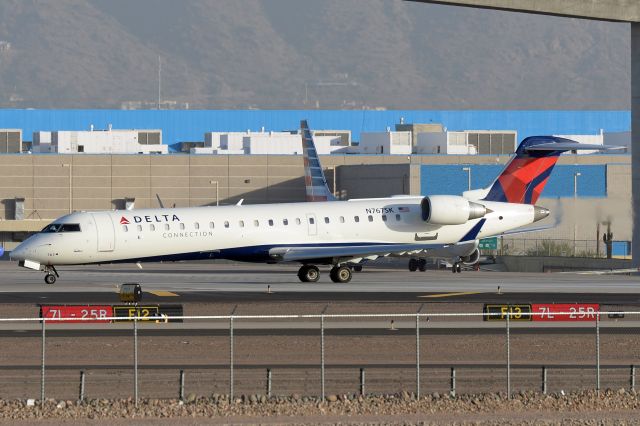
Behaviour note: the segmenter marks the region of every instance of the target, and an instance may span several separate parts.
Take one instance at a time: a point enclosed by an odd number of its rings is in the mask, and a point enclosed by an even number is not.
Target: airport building
[[[511,142],[533,134],[568,135],[576,140],[581,135],[592,135],[585,142],[619,144],[628,137],[630,118],[628,112],[567,112],[515,111],[494,112],[302,111],[24,111],[2,110],[0,117],[9,129],[5,138],[7,151],[19,153],[23,135],[33,135],[32,154],[0,154],[0,198],[5,208],[0,210],[0,239],[6,250],[56,218],[71,211],[159,207],[158,198],[167,206],[196,206],[235,203],[243,198],[246,204],[303,201],[305,197],[302,158],[297,155],[283,155],[297,152],[299,118],[307,117],[316,129],[341,129],[345,131],[318,130],[317,140],[325,136],[335,151],[327,150],[321,159],[331,189],[342,199],[398,195],[458,194],[468,189],[488,186],[507,162],[513,149]],[[627,152],[613,155],[562,155],[538,204],[551,208],[558,227],[551,231],[526,235],[522,238],[559,238],[597,241],[599,229],[610,225],[616,240],[627,241],[631,239],[631,157]],[[73,131],[79,140],[94,140],[119,133],[123,128],[136,129],[120,134],[140,146],[163,147],[173,152],[165,155],[125,155],[95,150],[94,145],[84,143],[82,152],[71,149]],[[366,142],[367,132],[387,143],[402,133],[401,152],[394,156],[391,142],[383,153],[351,154],[339,149],[353,150],[352,139]],[[206,148],[227,151],[211,155],[177,153],[177,143],[202,140]],[[449,155],[432,154],[419,141],[425,134],[439,135]],[[281,151],[258,151],[269,145],[273,138],[282,138],[290,143]],[[111,131],[90,131],[90,123],[115,123]],[[427,130],[406,122],[415,118],[426,121]],[[454,154],[450,147],[462,146],[461,139],[468,152]],[[403,116],[402,130],[386,131],[397,124]],[[257,137],[252,145],[245,142],[248,135]],[[60,155],[60,146],[70,147],[67,154]],[[141,133],[147,133],[146,144],[141,143]],[[495,131],[469,131],[475,129],[491,128]],[[442,124],[428,123],[440,118]]]

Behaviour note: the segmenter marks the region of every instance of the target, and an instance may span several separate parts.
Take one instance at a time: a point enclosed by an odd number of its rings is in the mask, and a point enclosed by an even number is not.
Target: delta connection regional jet
[[[55,266],[129,262],[223,259],[264,263],[297,262],[301,264],[297,277],[304,282],[316,282],[320,277],[319,265],[330,265],[330,279],[338,283],[350,282],[353,268],[360,269],[362,262],[390,255],[451,258],[454,272],[460,272],[460,263],[473,264],[478,260],[478,239],[508,233],[547,217],[550,210],[535,205],[561,152],[580,149],[611,149],[600,145],[588,145],[561,138],[546,136],[528,137],[521,142],[514,156],[490,187],[466,192],[461,195],[406,196],[338,201],[330,194],[306,120],[301,125],[308,201],[316,202],[151,209],[123,211],[74,212],[55,220],[40,232],[28,238],[10,253],[24,267],[45,272],[45,282],[52,285],[58,276]]]

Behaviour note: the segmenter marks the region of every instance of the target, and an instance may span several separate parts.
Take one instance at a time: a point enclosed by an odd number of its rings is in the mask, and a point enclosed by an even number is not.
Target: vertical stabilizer
[[[306,120],[301,120],[301,128],[303,152],[305,175],[306,197],[306,201],[335,201],[336,199],[329,189],[322,169],[314,142]]]

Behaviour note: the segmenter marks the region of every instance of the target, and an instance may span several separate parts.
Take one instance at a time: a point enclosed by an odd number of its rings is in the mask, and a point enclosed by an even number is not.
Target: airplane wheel
[[[461,265],[462,264],[458,263],[456,265],[456,271],[457,273],[461,273]]]
[[[417,264],[419,271],[424,272],[426,271],[426,259],[419,259],[417,262]]]
[[[458,264],[457,262],[452,265],[452,273],[460,272],[459,271],[459,262]]]
[[[46,274],[44,278],[45,283],[50,285],[55,283],[56,282],[56,278],[55,275],[51,274]]]
[[[299,279],[303,282],[317,282],[320,277],[319,269],[314,265],[304,265],[298,270],[298,275]]]
[[[408,265],[409,271],[414,272],[418,269],[418,263],[416,259],[412,258],[411,258]]]
[[[346,266],[336,266],[331,269],[330,273],[330,277],[333,282],[338,283],[347,283],[351,281],[352,275],[351,269]]]
[[[363,266],[359,264],[353,266],[353,270],[356,272],[361,272],[363,268]]]

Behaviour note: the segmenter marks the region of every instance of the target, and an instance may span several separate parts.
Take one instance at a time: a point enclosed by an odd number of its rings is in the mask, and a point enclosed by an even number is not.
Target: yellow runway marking
[[[146,291],[149,293],[157,296],[166,297],[171,297],[180,296],[177,294],[169,291],[157,290],[153,290],[149,291]]]
[[[421,298],[436,298],[453,297],[457,296],[468,295],[480,294],[483,292],[458,292],[454,293],[448,293],[438,294],[428,295],[418,296]]]

